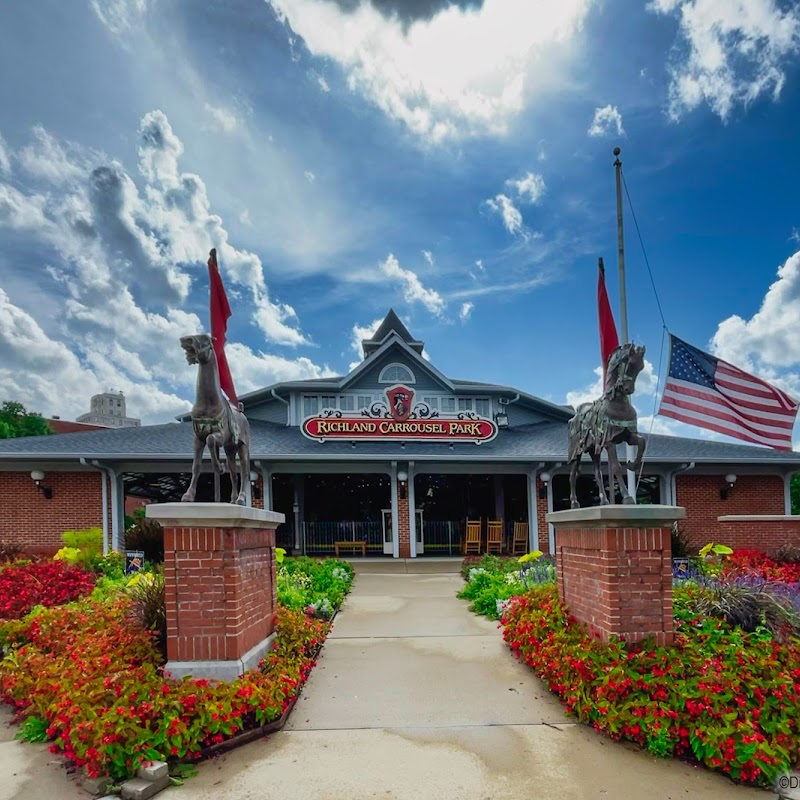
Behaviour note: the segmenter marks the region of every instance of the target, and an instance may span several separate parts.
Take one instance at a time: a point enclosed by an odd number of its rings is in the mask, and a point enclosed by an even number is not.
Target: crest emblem
[[[386,390],[390,411],[392,418],[398,421],[404,421],[408,420],[411,413],[414,390],[402,385],[398,385]]]

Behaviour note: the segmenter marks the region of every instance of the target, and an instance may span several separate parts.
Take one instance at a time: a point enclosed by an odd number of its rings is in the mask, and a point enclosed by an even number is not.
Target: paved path
[[[398,565],[401,571],[387,573],[388,564],[361,563],[356,582],[285,730],[263,741],[248,745],[200,767],[200,775],[167,795],[178,800],[367,800],[581,800],[585,798],[669,800],[769,800],[773,794],[735,786],[719,776],[675,761],[660,761],[632,747],[612,742],[584,726],[570,723],[557,702],[532,673],[509,654],[494,623],[475,617],[455,595],[462,583],[458,574],[431,574],[433,562],[420,562],[421,574],[412,574],[413,563]]]

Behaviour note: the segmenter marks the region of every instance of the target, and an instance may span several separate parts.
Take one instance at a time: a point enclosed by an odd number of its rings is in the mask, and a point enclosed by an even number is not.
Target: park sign
[[[324,409],[320,415],[307,418],[302,422],[301,431],[308,437],[322,442],[330,440],[367,441],[428,441],[447,442],[464,441],[478,444],[493,439],[497,434],[497,426],[493,421],[479,416],[470,410],[443,417],[435,410],[423,403],[413,405],[414,390],[400,384],[386,390],[387,403],[377,402],[366,408],[347,414],[335,409]]]

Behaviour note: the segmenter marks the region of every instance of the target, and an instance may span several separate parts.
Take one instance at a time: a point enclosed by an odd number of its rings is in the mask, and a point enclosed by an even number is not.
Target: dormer
[[[393,309],[390,309],[384,320],[370,339],[362,340],[362,348],[365,359],[377,350],[387,339],[393,332],[415,352],[422,356],[424,342],[414,339],[406,327],[399,318]]]

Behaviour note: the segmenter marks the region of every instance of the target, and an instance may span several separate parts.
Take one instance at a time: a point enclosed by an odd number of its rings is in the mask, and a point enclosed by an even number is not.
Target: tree
[[[28,412],[22,404],[14,401],[5,401],[0,408],[0,439],[51,434],[52,431],[41,414],[34,412]]]
[[[791,512],[794,516],[800,514],[800,473],[794,473],[791,478],[790,488],[791,504]]]

